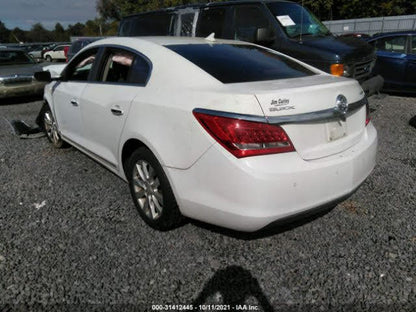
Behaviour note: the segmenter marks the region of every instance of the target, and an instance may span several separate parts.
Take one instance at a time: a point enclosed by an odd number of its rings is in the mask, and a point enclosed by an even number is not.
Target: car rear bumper
[[[8,84],[6,85],[0,85],[0,98],[6,98],[11,97],[22,96],[33,95],[42,94],[46,83],[42,82],[35,81],[31,83]]]
[[[165,168],[175,193],[181,211],[184,215],[198,220],[241,231],[256,231],[277,220],[306,212],[310,210],[343,198],[356,189],[367,177],[375,166],[377,145],[377,133],[371,122],[367,127],[359,143],[341,153],[311,161],[305,161],[296,152],[290,153],[237,159],[217,144],[211,147],[191,168],[184,170]]]

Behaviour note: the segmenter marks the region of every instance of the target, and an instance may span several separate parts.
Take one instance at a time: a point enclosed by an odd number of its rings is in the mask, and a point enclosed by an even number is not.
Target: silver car
[[[0,48],[0,99],[9,97],[33,95],[42,94],[45,83],[34,80],[34,73],[42,70],[40,66],[29,56],[24,51],[17,49],[8,49]]]

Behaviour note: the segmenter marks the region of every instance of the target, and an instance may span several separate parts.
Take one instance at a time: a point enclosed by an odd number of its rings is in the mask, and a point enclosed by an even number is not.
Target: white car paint
[[[356,189],[370,173],[375,165],[377,142],[377,133],[371,122],[365,126],[366,108],[362,106],[346,118],[345,122],[327,121],[281,124],[295,147],[295,152],[236,158],[220,144],[201,126],[192,113],[195,108],[261,117],[272,122],[273,118],[296,116],[334,109],[337,95],[342,94],[352,103],[361,101],[364,97],[363,92],[357,81],[328,75],[307,65],[317,75],[301,78],[226,84],[222,83],[189,61],[163,46],[171,44],[207,44],[203,38],[147,37],[143,38],[111,38],[94,42],[77,55],[92,48],[107,45],[126,47],[147,57],[152,65],[151,77],[145,86],[126,85],[89,82],[53,82],[45,88],[45,98],[53,110],[62,137],[126,180],[122,159],[123,146],[130,138],[139,140],[152,151],[164,169],[172,188],[182,214],[195,219],[242,231],[255,231],[276,220],[303,212],[346,196]],[[294,107],[289,110],[275,110],[277,99],[288,102]],[[249,44],[235,41],[217,40],[208,44]],[[109,111],[116,106],[123,112],[123,116],[116,116]]]
[[[48,71],[51,73],[51,77],[55,79],[60,77],[66,65],[67,64],[54,64],[52,65],[47,65],[42,67],[43,71]]]
[[[44,54],[44,59],[48,59],[49,56],[51,59],[52,60],[65,60],[66,58],[64,51],[64,48],[67,47],[69,48],[69,45],[57,45],[53,50],[49,51]]]

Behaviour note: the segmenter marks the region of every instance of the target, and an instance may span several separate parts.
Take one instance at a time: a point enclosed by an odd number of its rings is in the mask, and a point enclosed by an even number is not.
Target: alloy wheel
[[[44,115],[44,124],[46,133],[49,139],[55,146],[59,145],[61,140],[57,127],[55,120],[51,112],[47,111]]]
[[[160,183],[155,170],[147,161],[143,160],[138,160],[134,166],[133,175],[133,184],[135,197],[141,209],[148,218],[152,220],[157,220],[161,216],[163,209],[163,195],[160,187]]]

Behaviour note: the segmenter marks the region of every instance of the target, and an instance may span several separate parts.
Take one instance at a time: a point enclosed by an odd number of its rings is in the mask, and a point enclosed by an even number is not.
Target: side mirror
[[[272,30],[269,28],[258,28],[256,34],[256,42],[265,43],[269,43],[273,41],[274,41],[275,37]]]
[[[52,80],[51,73],[48,71],[44,71],[40,72],[35,72],[34,74],[34,78],[39,81],[46,82],[51,82]]]

